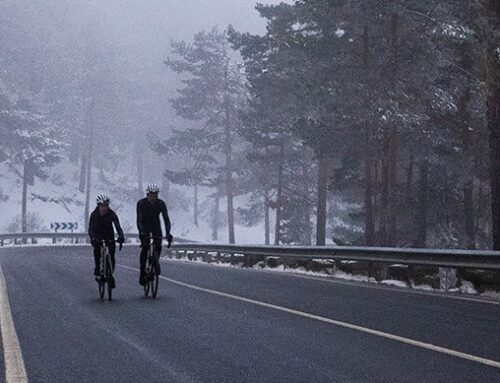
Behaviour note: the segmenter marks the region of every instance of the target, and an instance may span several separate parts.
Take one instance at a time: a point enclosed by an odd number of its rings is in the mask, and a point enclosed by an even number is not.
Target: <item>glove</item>
[[[168,247],[170,247],[173,240],[173,236],[170,234],[167,235]]]
[[[120,245],[124,243],[125,241],[124,237],[123,236],[119,236],[117,240],[117,241]]]
[[[90,243],[91,241],[91,245],[94,247],[97,247],[99,244],[99,240],[96,238],[91,238]]]

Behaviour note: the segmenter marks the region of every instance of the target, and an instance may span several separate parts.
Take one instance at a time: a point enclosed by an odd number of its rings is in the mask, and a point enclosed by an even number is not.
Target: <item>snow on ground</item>
[[[47,180],[36,179],[35,184],[28,189],[28,216],[35,215],[36,231],[49,232],[51,222],[77,222],[79,227],[78,231],[83,232],[86,226],[84,217],[85,201],[85,193],[80,192],[78,188],[79,178],[79,169],[77,165],[66,160],[49,169],[51,175]],[[92,178],[92,188],[90,204],[91,210],[95,207],[95,195],[105,193],[111,197],[111,208],[118,214],[122,226],[125,232],[137,232],[136,225],[136,198],[132,199],[122,193],[115,193],[116,185],[123,189],[133,190],[135,186],[130,180],[130,175],[122,174],[105,174],[112,185],[103,180],[98,169],[93,169]],[[5,202],[0,198],[0,233],[11,231],[20,231],[21,200],[22,196],[22,181],[6,164],[0,164],[0,191],[9,198]],[[172,234],[176,237],[187,238],[202,242],[212,242],[211,237],[212,230],[208,222],[200,217],[198,227],[193,224],[193,215],[192,210],[182,210],[180,202],[163,197],[166,201],[172,223]],[[237,243],[260,244],[264,243],[264,231],[263,226],[249,228],[236,225],[235,230]],[[218,243],[228,243],[227,227],[220,227]],[[179,194],[190,198],[192,191],[187,188],[182,189],[176,186]],[[206,198],[209,191],[200,190],[200,203]],[[157,179],[148,181],[160,183]],[[221,200],[221,210],[225,205]]]
[[[337,270],[332,274],[320,272],[309,271],[302,267],[294,268],[288,268],[283,265],[279,265],[271,268],[264,265],[262,261],[258,263],[252,269],[270,272],[276,272],[305,275],[324,278],[331,278],[359,282],[365,282],[393,286],[403,288],[412,288],[416,290],[427,291],[442,292],[442,290],[432,288],[432,286],[426,284],[420,285],[409,286],[406,282],[398,280],[383,280],[378,282],[373,278],[361,275],[356,275]],[[500,300],[500,292],[494,291],[486,291],[480,295],[471,282],[467,281],[462,281],[462,285],[458,288],[448,290],[449,293],[472,295],[480,296],[480,297]],[[199,257],[195,257],[191,260],[184,256],[179,259],[174,258],[175,261],[193,263],[207,264]],[[213,262],[208,265],[219,267],[227,267],[240,268],[241,265],[232,264],[224,262]]]
[[[403,287],[408,287],[408,285],[406,282],[398,280],[383,280],[379,283],[392,286]]]

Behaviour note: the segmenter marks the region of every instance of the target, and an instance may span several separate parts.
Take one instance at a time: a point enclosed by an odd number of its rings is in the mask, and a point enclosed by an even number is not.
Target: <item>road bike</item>
[[[145,271],[145,275],[144,294],[148,298],[150,291],[153,298],[156,298],[158,290],[160,269],[159,258],[158,253],[154,245],[155,240],[161,240],[163,237],[154,237],[150,234],[150,241],[146,260]]]
[[[100,264],[99,274],[96,278],[98,285],[99,295],[102,301],[104,298],[106,290],[107,290],[108,301],[112,301],[112,295],[114,276],[113,268],[111,262],[111,257],[109,249],[109,243],[115,241],[104,240],[100,240],[99,244],[100,248],[101,259]],[[122,245],[120,242],[119,249],[120,250],[122,249]]]

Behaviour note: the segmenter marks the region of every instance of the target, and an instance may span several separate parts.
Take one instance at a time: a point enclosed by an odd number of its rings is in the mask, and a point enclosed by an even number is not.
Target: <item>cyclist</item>
[[[124,235],[117,215],[109,206],[110,200],[108,196],[104,194],[97,195],[96,201],[97,205],[94,211],[91,213],[88,231],[94,251],[94,256],[95,264],[94,275],[99,277],[100,266],[101,250],[100,241],[103,240],[109,241],[108,245],[113,271],[115,267],[115,252],[116,248],[115,243],[115,237],[113,227],[114,224],[118,237],[118,243],[122,244],[124,241]],[[114,277],[111,283],[111,288],[115,287]]]
[[[164,225],[165,226],[166,238],[170,244],[173,238],[170,232],[171,225],[166,205],[164,201],[158,198],[159,186],[155,184],[149,184],[146,189],[147,194],[146,198],[139,200],[137,204],[137,225],[141,242],[140,263],[140,275],[139,284],[144,285],[146,281],[145,274],[145,267],[149,246],[150,234],[152,234],[154,241],[154,247],[158,256],[160,257],[162,240],[162,232],[160,220],[160,213],[163,217]]]

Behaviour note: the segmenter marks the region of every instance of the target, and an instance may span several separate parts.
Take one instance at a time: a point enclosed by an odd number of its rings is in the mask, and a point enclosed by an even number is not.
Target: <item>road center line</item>
[[[7,383],[23,383],[28,382],[27,374],[25,368],[24,362],[20,346],[16,332],[11,312],[8,296],[6,283],[0,263],[0,329],[2,338],[5,368],[5,377]]]
[[[201,287],[182,282],[162,276],[159,277],[162,279],[168,281],[177,285],[223,297],[232,299],[272,309],[302,317],[330,324],[368,334],[388,339],[409,345],[421,348],[475,362],[500,369],[500,361],[488,359],[446,348],[423,342],[360,326],[324,317],[285,307],[271,304],[247,298]],[[117,266],[134,271],[139,271],[139,269],[121,265]]]

